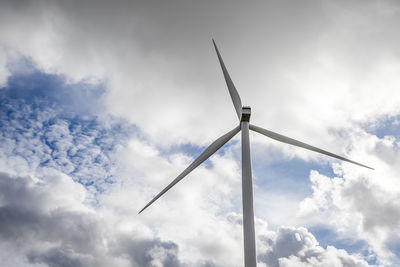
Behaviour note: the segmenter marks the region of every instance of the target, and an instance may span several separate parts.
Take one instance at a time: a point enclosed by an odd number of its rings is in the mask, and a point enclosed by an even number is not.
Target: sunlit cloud
[[[400,40],[397,36],[400,7],[396,1],[307,1],[223,2],[149,1],[42,1],[2,1],[0,5],[0,245],[0,262],[5,266],[243,266],[243,255],[241,193],[240,136],[236,137],[142,214],[136,214],[150,199],[182,171],[210,142],[236,126],[237,121],[211,41],[214,37],[244,104],[252,106],[252,121],[256,124],[372,166],[376,171],[366,170],[319,155],[270,140],[256,134],[251,135],[256,223],[258,266],[397,266],[400,257],[399,170],[399,127],[400,103],[397,93],[400,83]]]

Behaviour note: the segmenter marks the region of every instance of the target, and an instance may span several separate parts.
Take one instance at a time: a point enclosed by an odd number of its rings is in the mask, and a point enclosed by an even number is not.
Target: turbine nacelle
[[[251,113],[251,109],[250,106],[243,106],[242,109],[241,117],[240,121],[242,122],[243,121],[249,122],[250,120]]]

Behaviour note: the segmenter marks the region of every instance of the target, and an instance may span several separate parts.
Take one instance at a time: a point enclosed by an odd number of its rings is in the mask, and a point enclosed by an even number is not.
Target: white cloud
[[[366,171],[346,165],[336,165],[335,171],[342,177],[330,178],[320,174],[316,171],[311,172],[310,179],[313,185],[313,197],[306,198],[301,204],[300,216],[313,216],[315,225],[323,225],[331,227],[343,237],[347,237],[356,240],[365,240],[373,251],[377,254],[379,262],[383,266],[395,266],[398,257],[390,246],[400,242],[400,238],[397,234],[400,230],[400,205],[398,198],[400,193],[399,166],[395,162],[398,157],[398,142],[396,138],[387,136],[380,139],[373,135],[360,131],[355,142],[356,146],[352,154],[362,158],[370,158],[371,164],[375,167],[375,171]],[[370,156],[366,154],[365,148],[371,148]]]
[[[97,186],[105,180],[93,178],[118,173],[118,183],[99,200],[110,227],[117,226],[122,236],[106,238],[107,242],[115,244],[122,239],[132,249],[142,246],[148,249],[138,256],[130,251],[114,249],[114,256],[103,261],[121,266],[131,261],[138,265],[149,259],[157,266],[163,262],[201,262],[206,254],[209,263],[232,265],[242,262],[240,238],[241,229],[229,221],[228,208],[237,211],[240,193],[238,166],[232,151],[227,151],[224,157],[214,156],[211,168],[200,167],[158,203],[159,209],[150,211],[139,218],[135,213],[154,194],[185,168],[191,157],[181,154],[161,155],[156,147],[188,143],[204,146],[237,123],[210,40],[214,35],[245,104],[253,105],[253,122],[337,153],[345,153],[362,162],[371,163],[378,170],[373,174],[366,174],[344,165],[335,165],[335,172],[345,177],[330,180],[313,171],[314,195],[303,202],[303,215],[319,212],[319,224],[327,216],[331,227],[346,236],[364,239],[379,256],[382,264],[391,265],[393,256],[386,246],[397,238],[389,235],[391,229],[398,229],[398,205],[396,197],[399,192],[397,154],[398,140],[391,138],[380,139],[360,132],[354,123],[372,123],[381,117],[397,115],[400,111],[396,95],[399,84],[399,39],[395,31],[398,27],[398,3],[390,1],[382,2],[348,1],[307,3],[269,1],[261,4],[194,2],[173,1],[169,3],[129,1],[97,1],[95,5],[89,1],[47,1],[27,2],[1,1],[0,9],[0,85],[4,85],[10,73],[9,65],[20,57],[27,57],[42,71],[64,75],[70,83],[83,80],[89,83],[104,82],[106,113],[122,117],[138,127],[147,138],[133,138],[126,149],[116,143],[107,155],[99,144],[92,144],[96,131],[89,135],[69,130],[68,121],[59,118],[53,126],[43,129],[38,126],[27,133],[40,132],[58,151],[53,151],[34,138],[20,142],[7,138],[1,141],[0,168],[18,176],[36,175],[50,183],[56,170],[82,177],[82,183],[95,181]],[[363,262],[341,250],[320,247],[308,232],[299,228],[291,241],[300,248],[274,260],[282,265],[307,264],[318,266],[334,262],[363,266]],[[76,265],[97,263],[96,259],[61,246],[41,248],[29,254],[30,262],[51,264],[54,259]],[[286,156],[320,160],[316,155],[273,145]],[[66,195],[65,204],[81,207],[82,195]],[[62,221],[63,211],[74,219],[76,214],[64,206],[61,212],[45,220]],[[85,230],[98,225],[98,219],[89,216],[90,224],[77,220]],[[260,153],[271,144],[255,138],[257,149]],[[46,110],[36,122],[46,121],[52,110]],[[91,244],[98,255],[107,248]],[[39,232],[44,243],[55,238]],[[311,252],[320,255],[314,258],[297,254]],[[64,202],[50,193],[48,201]],[[134,240],[123,238],[132,233],[141,237]],[[114,166],[108,157],[117,158],[119,166]],[[39,165],[49,158],[47,169]],[[25,107],[20,114],[33,112]],[[21,116],[11,123],[20,124]],[[376,209],[385,220],[376,217]],[[160,215],[160,209],[170,213]],[[68,241],[73,247],[79,243]],[[61,184],[69,182],[55,179]],[[76,163],[69,156],[76,156]]]
[[[253,105],[255,122],[273,129],[289,133],[301,139],[315,140],[330,147],[329,130],[349,126],[352,121],[368,121],[385,114],[395,114],[399,112],[395,95],[398,84],[399,57],[398,41],[391,30],[398,23],[396,15],[397,4],[393,2],[381,2],[378,10],[373,3],[349,4],[345,2],[306,5],[272,2],[244,7],[237,3],[231,3],[230,7],[212,3],[203,4],[174,2],[170,5],[123,1],[119,1],[110,8],[107,0],[91,5],[87,2],[72,3],[39,1],[35,4],[19,5],[8,2],[2,4],[2,42],[8,54],[17,53],[31,58],[44,71],[63,74],[74,81],[93,77],[107,82],[108,88],[105,100],[109,112],[124,117],[141,128],[152,140],[168,146],[170,141],[177,142],[189,141],[204,144],[235,124],[235,117],[210,40],[211,34],[215,34],[223,55],[245,103]],[[238,23],[236,14],[242,14],[241,9],[254,14]],[[220,19],[223,12],[228,12],[233,15]],[[210,15],[206,21],[199,9]],[[301,10],[293,18],[291,9]],[[235,36],[235,43],[230,42],[231,36]],[[227,28],[227,24],[237,26]]]
[[[315,237],[304,228],[281,227],[270,240],[268,237],[264,242],[268,243],[269,249],[258,257],[269,266],[272,267],[292,267],[297,266],[306,267],[327,266],[331,267],[348,266],[361,267],[370,266],[358,255],[350,255],[344,250],[339,250],[331,246],[329,246],[325,249],[319,245]]]
[[[179,210],[181,223],[168,221],[177,216],[175,212],[159,214],[160,225],[154,228],[155,220],[136,216],[129,210],[120,209],[131,203],[119,204],[119,210],[110,205],[110,197],[121,202],[124,194],[114,192],[104,198],[101,210],[90,209],[83,203],[82,194],[85,190],[83,186],[74,182],[63,174],[55,175],[50,183],[29,177],[16,177],[1,172],[0,209],[0,231],[2,251],[12,251],[15,256],[14,261],[2,259],[8,255],[0,254],[2,262],[21,262],[21,267],[28,263],[46,266],[108,266],[117,264],[119,266],[241,266],[242,258],[241,251],[241,214],[229,214],[224,220],[209,217],[195,218],[184,218],[187,212],[184,208]],[[321,266],[325,263],[333,264],[328,266],[341,266],[332,263],[340,262],[349,266],[368,266],[358,256],[350,255],[343,251],[329,246],[325,251],[305,228],[282,228],[277,232],[271,232],[263,220],[257,220],[260,264],[265,263],[275,267],[278,262],[284,266],[298,261],[314,266]],[[163,241],[156,237],[153,229],[157,230],[159,236],[173,236],[177,243],[170,241]],[[179,232],[184,232],[185,238],[179,238]],[[135,188],[129,187],[121,190],[131,191]],[[174,232],[166,228],[176,227]],[[199,213],[205,214],[198,208]],[[200,219],[200,224],[195,223]]]

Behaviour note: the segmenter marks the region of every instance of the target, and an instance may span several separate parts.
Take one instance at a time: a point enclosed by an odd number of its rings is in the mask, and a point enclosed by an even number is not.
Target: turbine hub
[[[249,122],[251,114],[251,108],[248,106],[243,106],[242,108],[241,121],[245,121]]]

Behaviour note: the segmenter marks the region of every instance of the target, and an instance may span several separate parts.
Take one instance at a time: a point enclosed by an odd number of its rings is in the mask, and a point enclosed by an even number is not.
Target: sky
[[[258,266],[279,267],[331,267],[400,266],[400,81],[400,3],[394,0],[332,1],[323,0],[209,1],[180,0],[114,1],[2,0],[0,6],[0,264],[5,267],[118,266],[188,267],[244,266],[241,195],[241,150],[239,134],[140,215],[138,211],[181,172],[214,140],[236,127],[238,122],[212,43],[214,38],[244,104],[252,107],[251,123],[313,145],[373,167],[373,171],[269,139],[254,132],[250,132],[253,173],[257,258]]]

